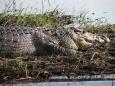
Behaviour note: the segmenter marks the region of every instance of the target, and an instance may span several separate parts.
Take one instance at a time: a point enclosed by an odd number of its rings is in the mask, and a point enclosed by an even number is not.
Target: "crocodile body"
[[[27,28],[23,27],[22,28],[18,27],[11,26],[9,27],[5,27],[1,26],[0,29],[0,55],[6,56],[7,55],[15,55],[19,54],[17,55],[28,54],[33,54],[33,52],[35,48],[32,42],[32,35],[31,35],[29,30]]]
[[[64,28],[50,29],[44,28],[46,29],[40,28],[35,28],[20,26],[22,27],[14,26],[0,26],[0,56],[6,56],[29,55],[43,55],[54,54],[58,54],[71,55],[76,54],[76,53],[79,48],[86,47],[86,48],[92,46],[97,40],[102,43],[109,42],[109,39],[107,37],[103,38],[100,36],[95,35],[87,32],[81,29],[75,28]]]

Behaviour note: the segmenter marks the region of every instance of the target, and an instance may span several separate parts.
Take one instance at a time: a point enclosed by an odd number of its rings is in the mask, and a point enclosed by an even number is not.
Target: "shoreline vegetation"
[[[28,83],[52,83],[52,82],[84,82],[85,81],[87,82],[87,81],[112,81],[112,83],[114,83],[115,78],[113,78],[111,77],[111,78],[102,78],[102,77],[98,78],[95,77],[99,75],[94,75],[94,76],[92,75],[92,76],[88,76],[91,77],[91,78],[86,78],[86,76],[79,76],[79,77],[85,77],[85,78],[76,78],[76,79],[62,79],[61,77],[60,79],[48,79],[48,80],[42,80],[42,81],[41,80],[35,79],[34,78],[32,79],[32,78],[21,78],[21,79],[15,79],[15,80],[7,81],[3,83],[3,85],[6,85],[6,84],[12,84],[13,85],[13,84],[28,84]],[[104,74],[106,76],[107,74]],[[110,75],[110,74],[109,74]],[[100,75],[101,76],[101,75]],[[63,76],[62,76],[63,77]],[[93,78],[92,78],[93,77]]]
[[[75,76],[82,75],[82,76],[86,75],[111,74],[115,74],[115,58],[109,54],[108,54],[107,50],[108,51],[106,47],[100,46],[98,47],[94,47],[88,51],[83,53],[79,52],[78,57],[64,56],[38,56],[26,56],[24,57],[22,56],[14,58],[6,58],[0,57],[0,83],[7,82],[14,82],[17,78],[19,81],[23,78],[31,81],[31,80],[33,77],[35,81],[47,81],[52,76],[58,75],[61,76],[63,75],[68,77],[68,81],[70,78],[70,76]],[[104,17],[93,20],[89,18],[85,12],[81,12],[80,14],[76,16],[70,15],[66,15],[62,12],[56,9],[53,10],[53,11],[42,13],[44,14],[22,14],[23,12],[23,10],[19,10],[18,12],[10,13],[7,11],[0,13],[0,26],[7,26],[11,25],[16,26],[21,26],[40,27],[52,27],[52,28],[68,26],[68,25],[76,23],[80,26],[79,27],[83,28],[86,30],[96,34],[107,34],[110,38],[111,34],[115,34],[115,27],[114,27],[106,21],[102,21],[103,18]],[[99,53],[94,55],[95,51]],[[92,15],[95,15],[95,13],[92,13]],[[86,79],[81,79],[81,81],[84,80]],[[102,78],[98,79],[101,80],[101,79]],[[59,82],[61,80],[60,78]],[[113,78],[114,79],[115,81],[115,78]]]
[[[2,79],[4,83],[17,83],[34,82],[56,82],[63,81],[61,82],[74,81],[90,81],[107,80],[115,80],[114,73],[115,75],[115,65],[111,62],[115,62],[115,58],[114,60],[107,60],[107,58],[105,63],[105,58],[102,59],[96,58],[92,60],[88,60],[85,58],[73,58],[69,58],[64,56],[60,56],[56,57],[55,56],[49,57],[45,56],[47,57],[17,57],[16,59],[2,58],[1,57],[0,63],[1,61],[0,70],[0,76],[2,82]],[[110,75],[112,74],[114,75],[109,78],[105,77],[108,75]],[[61,77],[61,78],[58,77],[62,76]],[[57,78],[54,77],[56,76]],[[52,78],[53,77],[55,78]]]

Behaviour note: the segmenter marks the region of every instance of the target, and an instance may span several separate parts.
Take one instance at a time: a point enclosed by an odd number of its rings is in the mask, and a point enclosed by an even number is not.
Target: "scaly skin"
[[[86,48],[90,47],[95,43],[98,41],[100,44],[103,43],[108,43],[109,41],[110,40],[106,37],[103,37],[93,34],[87,32],[82,29],[74,28],[73,27],[67,28],[58,28],[54,29],[40,28],[33,28],[21,26],[22,27],[14,26],[0,26],[0,56],[8,56],[31,55],[44,55],[53,54],[70,55],[74,55],[76,54],[78,49],[82,48]]]

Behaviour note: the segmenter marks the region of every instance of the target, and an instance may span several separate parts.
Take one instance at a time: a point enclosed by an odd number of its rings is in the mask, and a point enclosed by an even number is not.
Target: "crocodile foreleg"
[[[50,36],[46,34],[41,30],[38,31],[40,32],[35,32],[35,34],[33,36],[33,41],[35,45],[36,49],[36,53],[38,53],[38,55],[44,54],[42,55],[46,54],[44,55],[49,54],[56,54],[60,55],[58,54],[65,55],[75,55],[77,51],[76,49],[64,47],[59,45],[59,40],[54,37]]]
[[[51,43],[46,46],[49,46],[49,49],[55,54],[68,55],[76,55],[77,54],[77,50],[75,49],[73,49],[62,47],[58,45]]]

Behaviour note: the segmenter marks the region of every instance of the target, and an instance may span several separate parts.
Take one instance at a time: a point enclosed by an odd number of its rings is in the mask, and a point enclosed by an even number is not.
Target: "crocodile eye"
[[[86,33],[86,31],[83,31],[83,33]]]

